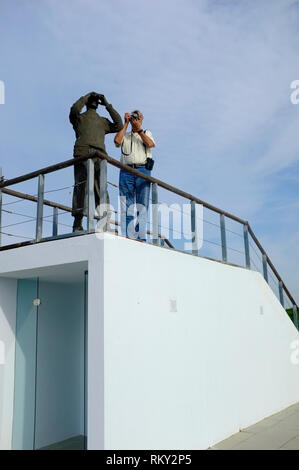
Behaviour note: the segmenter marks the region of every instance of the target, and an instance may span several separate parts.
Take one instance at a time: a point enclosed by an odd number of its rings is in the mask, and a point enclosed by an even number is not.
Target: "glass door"
[[[86,448],[86,421],[85,417],[86,399],[86,376],[85,378],[87,304],[86,295],[87,275],[82,272],[82,278],[73,282],[66,282],[43,278],[18,281],[17,332],[15,390],[13,448],[18,449],[64,449],[71,450]]]

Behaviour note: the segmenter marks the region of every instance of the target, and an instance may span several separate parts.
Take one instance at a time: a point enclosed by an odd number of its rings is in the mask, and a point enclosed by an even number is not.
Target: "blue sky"
[[[73,131],[68,121],[69,108],[78,97],[92,90],[102,92],[121,114],[134,108],[142,109],[145,117],[144,126],[152,131],[157,144],[154,154],[156,162],[154,175],[217,206],[248,220],[290,289],[299,301],[299,189],[299,105],[290,104],[290,83],[299,78],[299,0],[63,0],[0,0],[0,78],[5,84],[5,104],[0,106],[0,153],[4,176],[10,178],[71,157],[74,139]],[[107,152],[118,159],[119,153],[113,144],[113,135],[107,138]],[[49,188],[63,186],[65,175],[57,175],[55,180],[49,179]],[[27,192],[36,193],[36,187],[23,185]],[[70,204],[71,195],[67,192],[64,202]],[[112,181],[117,181],[117,174],[111,174]]]

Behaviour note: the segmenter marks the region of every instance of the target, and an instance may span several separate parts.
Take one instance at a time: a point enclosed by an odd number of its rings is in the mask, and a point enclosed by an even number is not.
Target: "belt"
[[[136,168],[134,169],[139,168],[145,168],[146,165],[144,164],[128,164],[126,165],[132,168]]]

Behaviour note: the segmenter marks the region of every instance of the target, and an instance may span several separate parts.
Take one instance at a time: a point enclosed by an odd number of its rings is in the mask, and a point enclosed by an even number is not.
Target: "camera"
[[[138,112],[134,112],[132,113],[131,114],[131,119],[130,117],[131,120],[134,119],[138,120],[139,118]]]

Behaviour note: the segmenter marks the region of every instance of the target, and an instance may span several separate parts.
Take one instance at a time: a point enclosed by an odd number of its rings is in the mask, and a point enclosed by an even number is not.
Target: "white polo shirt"
[[[150,148],[145,148],[145,146],[140,135],[137,133],[130,132],[125,134],[121,145],[121,149],[122,153],[121,158],[121,163],[128,164],[145,164],[147,158],[152,158],[152,153]],[[152,133],[146,129],[145,134],[155,143]]]

